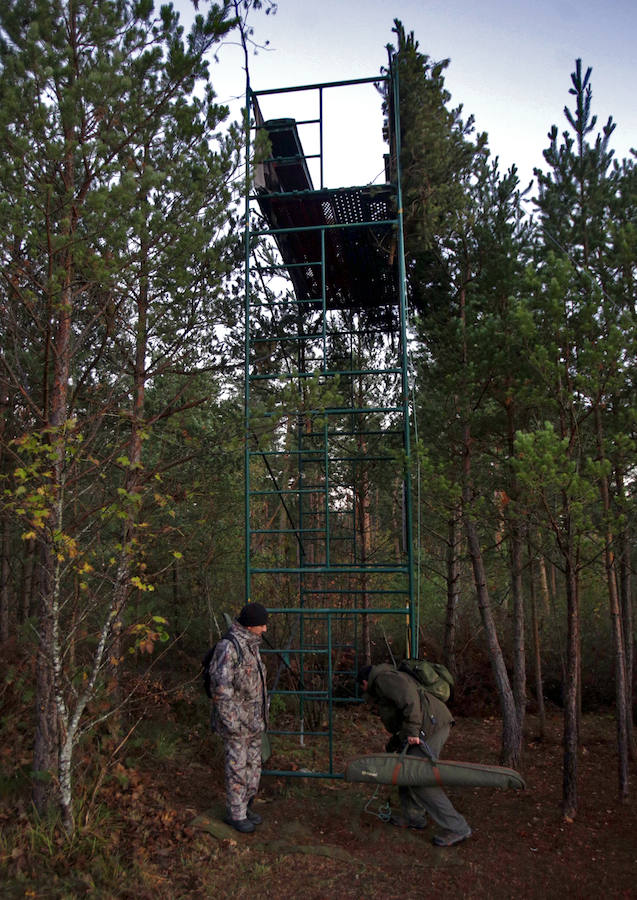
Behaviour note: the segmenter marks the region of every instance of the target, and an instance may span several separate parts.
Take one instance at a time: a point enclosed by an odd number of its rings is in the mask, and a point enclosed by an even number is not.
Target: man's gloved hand
[[[425,739],[424,732],[421,731],[420,746],[422,750],[430,760],[433,763],[437,762],[438,758],[430,746]]]

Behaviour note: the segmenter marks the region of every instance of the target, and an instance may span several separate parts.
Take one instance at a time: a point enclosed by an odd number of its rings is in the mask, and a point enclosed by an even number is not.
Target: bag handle
[[[391,782],[394,786],[398,783],[398,779],[406,756],[409,745],[408,741],[405,741],[405,744],[399,755],[396,763],[392,772]]]

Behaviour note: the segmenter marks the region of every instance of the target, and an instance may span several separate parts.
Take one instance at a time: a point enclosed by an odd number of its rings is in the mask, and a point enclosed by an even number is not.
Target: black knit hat
[[[265,607],[255,602],[246,604],[242,609],[238,617],[238,621],[241,626],[248,627],[266,625],[268,620],[268,613]]]
[[[357,678],[358,683],[362,685],[363,681],[368,681],[372,666],[368,665],[363,667],[358,671]]]

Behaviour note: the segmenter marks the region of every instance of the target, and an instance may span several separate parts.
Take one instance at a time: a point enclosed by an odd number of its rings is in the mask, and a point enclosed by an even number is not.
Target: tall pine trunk
[[[632,547],[630,527],[625,519],[618,537],[618,544],[620,548],[619,569],[619,589],[621,609],[622,629],[624,642],[626,682],[626,724],[629,752],[633,762],[637,761],[637,747],[633,719],[633,690],[634,668],[634,624],[632,586],[632,574],[631,553]],[[620,470],[616,469],[615,480],[618,496],[622,504],[622,509],[626,508],[626,495],[624,483],[624,476]]]
[[[456,645],[459,595],[459,564],[458,549],[460,542],[461,506],[454,510],[448,521],[448,532],[446,554],[446,576],[447,594],[443,651],[443,659],[444,663],[455,678],[457,674]]]
[[[0,642],[8,641],[10,634],[10,614],[11,606],[10,583],[10,524],[9,517],[5,512],[0,518]]]
[[[569,511],[565,502],[564,515],[568,517],[566,521],[566,532],[565,561],[566,565],[565,578],[567,613],[566,681],[564,688],[564,742],[563,765],[563,793],[562,804],[564,817],[572,820],[577,812],[578,800],[578,764],[579,718],[578,711],[580,660],[580,621],[577,580],[577,571],[571,539],[570,518]]]
[[[526,674],[525,621],[523,578],[523,528],[517,508],[512,511],[508,503],[505,510],[508,523],[511,567],[511,580],[513,607],[513,690],[519,723],[519,731],[523,732],[527,701]],[[506,406],[509,459],[514,459],[515,425],[515,405],[509,395]],[[510,496],[513,501],[517,501],[519,492],[515,473],[511,474]]]
[[[8,511],[3,511],[0,517],[0,642],[8,641],[9,635],[10,605],[10,572],[9,559],[10,537],[10,519]],[[4,450],[5,445],[9,407],[8,392],[0,380],[0,476],[4,476],[7,468]]]
[[[534,556],[531,545],[530,539],[528,545],[529,575],[529,591],[531,614],[531,623],[533,643],[533,665],[535,680],[535,688],[538,716],[538,734],[540,739],[544,739],[546,730],[546,713],[544,701],[541,643],[541,616],[538,606],[535,575]]]
[[[520,731],[523,732],[527,700],[526,671],[525,623],[524,595],[522,575],[523,565],[523,550],[521,528],[516,513],[508,516],[509,525],[511,570],[513,635],[513,690]]]
[[[471,471],[471,447],[472,443],[469,426],[464,425],[463,461],[462,515],[472,566],[479,610],[486,637],[488,652],[500,701],[503,723],[501,761],[503,765],[517,767],[521,757],[522,735],[514,697],[497,633],[488,590],[486,573],[476,524],[472,514],[473,489]]]
[[[371,535],[371,527],[369,495],[369,478],[366,464],[357,465],[358,477],[355,482],[355,498],[357,540],[359,555],[356,564],[362,568],[360,576],[360,602],[363,609],[369,609],[369,596],[367,588],[367,575],[365,568],[370,557]],[[367,665],[371,663],[371,637],[369,616],[363,613],[361,621],[361,632],[364,660]],[[367,452],[367,445],[363,435],[357,435],[357,456],[364,459]],[[362,384],[357,402],[362,403]]]
[[[626,697],[627,693],[623,629],[616,574],[614,547],[614,538],[611,526],[610,494],[607,476],[602,468],[600,475],[600,490],[605,522],[604,547],[604,560],[607,580],[615,670],[615,691],[618,755],[619,796],[623,803],[627,801],[629,793],[628,760],[628,743]],[[603,428],[599,403],[597,403],[594,410],[598,456],[603,463],[605,458]]]
[[[122,625],[120,618],[130,595],[132,571],[135,559],[136,533],[142,502],[136,503],[135,498],[140,498],[142,477],[142,435],[145,425],[146,381],[146,361],[148,349],[149,283],[149,243],[148,236],[143,229],[140,238],[138,282],[137,286],[134,357],[131,362],[132,370],[132,392],[130,410],[130,433],[128,441],[128,462],[125,475],[126,509],[122,524],[121,548],[112,606],[114,612],[111,660],[111,676],[113,687],[113,705],[117,708],[121,705],[122,697],[120,670],[122,655],[121,641]],[[138,195],[138,207],[148,212],[148,201],[146,189],[142,187]],[[139,172],[140,178],[149,161],[149,148],[146,144]],[[114,723],[119,727],[119,715],[115,713]]]
[[[22,560],[21,585],[21,613],[22,621],[26,622],[29,617],[35,612],[36,606],[35,576],[37,565],[37,545],[35,539],[29,539],[26,544]]]
[[[516,767],[521,757],[522,735],[514,697],[499,640],[491,606],[486,574],[478,532],[472,508],[475,493],[473,484],[472,463],[473,438],[471,433],[469,403],[466,397],[461,402],[463,419],[462,434],[462,518],[472,565],[479,612],[485,632],[489,657],[499,697],[503,723],[501,760],[504,765]],[[466,311],[466,286],[470,280],[468,267],[465,272],[464,282],[459,294],[460,318],[462,330],[462,364],[464,372],[468,370],[469,362]]]

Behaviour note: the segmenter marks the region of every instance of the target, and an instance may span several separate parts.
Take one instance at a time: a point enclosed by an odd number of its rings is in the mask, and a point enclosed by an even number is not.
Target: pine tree
[[[156,16],[150,0],[99,3],[33,0],[12,0],[0,9],[0,203],[3,225],[0,259],[10,332],[2,353],[4,383],[14,402],[14,434],[22,434],[11,450],[16,465],[13,510],[23,523],[23,538],[37,541],[39,595],[37,680],[34,799],[39,812],[57,800],[67,829],[73,829],[71,763],[86,707],[101,680],[106,657],[125,594],[109,591],[108,520],[132,522],[140,506],[140,440],[148,419],[142,396],[146,382],[192,365],[198,353],[181,340],[196,327],[231,260],[228,232],[220,235],[233,163],[232,142],[213,150],[213,130],[226,112],[215,105],[203,56],[231,27],[227,5],[211,6],[206,17],[198,16],[186,41],[173,8],[165,5]],[[69,641],[76,640],[87,617],[98,638],[80,681],[70,667]],[[116,449],[127,417],[118,417],[115,405],[133,394],[128,454]],[[110,497],[104,465],[125,470],[123,484]],[[180,402],[180,388],[156,418]],[[132,577],[131,568],[119,565],[123,583]],[[96,553],[100,528],[107,545]],[[123,560],[133,538],[124,540]],[[126,372],[135,391],[127,392]],[[209,335],[214,321],[206,314]]]
[[[608,144],[615,128],[611,117],[591,143],[598,119],[592,112],[591,68],[584,72],[579,59],[571,78],[574,109],[563,109],[568,127],[559,138],[556,125],[549,132],[550,143],[544,154],[549,171],[537,170],[539,193],[537,203],[544,242],[537,268],[535,322],[543,338],[532,357],[550,392],[545,409],[552,412],[553,427],[545,432],[544,466],[548,466],[549,444],[553,443],[552,453],[565,455],[549,465],[559,474],[555,485],[560,501],[560,515],[552,520],[552,528],[563,563],[567,600],[568,641],[565,698],[564,815],[572,818],[577,808],[578,693],[581,674],[579,574],[584,563],[581,552],[586,535],[597,528],[603,546],[616,661],[620,794],[627,796],[627,729],[625,653],[617,585],[615,529],[609,478],[609,461],[615,441],[607,409],[616,408],[629,370],[623,361],[630,332],[630,305],[626,303],[626,287],[609,251],[614,229],[612,209],[617,203],[617,168],[612,168],[613,153]],[[602,502],[597,527],[591,517],[594,506],[591,489],[596,486]],[[530,436],[525,436],[526,451],[531,451]]]
[[[471,558],[478,604],[503,713],[503,761],[515,765],[520,757],[525,705],[524,609],[521,582],[521,534],[518,518],[508,513],[514,575],[514,694],[510,684],[489,593],[480,523],[488,507],[497,516],[492,497],[511,491],[511,469],[499,466],[497,479],[492,479],[493,442],[508,441],[510,457],[515,426],[516,379],[510,373],[516,346],[512,338],[511,306],[519,283],[523,260],[521,252],[528,238],[522,222],[517,174],[514,170],[502,177],[496,164],[489,163],[485,135],[473,136],[473,120],[462,121],[461,108],[449,110],[443,75],[447,62],[432,64],[398,22],[402,150],[401,157],[404,197],[407,266],[410,302],[419,314],[417,324],[421,361],[420,391],[427,399],[420,411],[433,404],[436,424],[431,438],[424,420],[419,425],[423,441],[435,443],[442,434],[446,461],[438,464],[448,480],[461,491],[462,519]],[[507,418],[493,429],[497,406]],[[453,495],[449,494],[448,515],[453,511]],[[447,421],[447,429],[441,433],[440,421]]]

